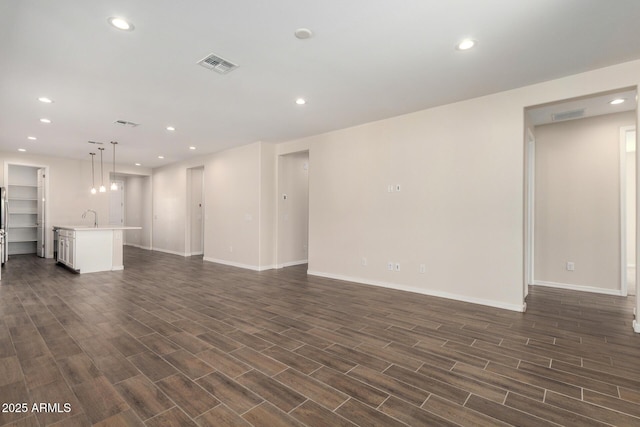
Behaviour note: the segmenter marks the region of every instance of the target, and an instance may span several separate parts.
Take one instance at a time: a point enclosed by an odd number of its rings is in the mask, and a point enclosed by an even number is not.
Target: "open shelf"
[[[8,188],[16,187],[33,188],[37,188],[37,185],[35,184],[9,184]]]
[[[34,209],[19,209],[11,210],[10,208],[9,213],[11,215],[37,215],[37,211],[34,207]]]
[[[37,221],[43,219],[38,216],[44,212],[40,210],[42,199],[38,185],[38,167],[32,166],[9,164],[8,169],[7,191],[9,219],[6,238],[8,243],[8,255],[36,253],[38,233]]]
[[[16,242],[8,241],[9,249],[9,255],[32,254],[36,252],[36,245],[37,245],[36,241],[22,241]]]

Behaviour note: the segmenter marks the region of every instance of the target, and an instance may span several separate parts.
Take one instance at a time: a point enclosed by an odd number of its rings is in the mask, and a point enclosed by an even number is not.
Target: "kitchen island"
[[[141,227],[117,226],[102,226],[98,227],[57,225],[53,226],[55,245],[57,252],[56,261],[78,273],[89,273],[93,272],[123,270],[123,255],[124,231],[141,229]]]

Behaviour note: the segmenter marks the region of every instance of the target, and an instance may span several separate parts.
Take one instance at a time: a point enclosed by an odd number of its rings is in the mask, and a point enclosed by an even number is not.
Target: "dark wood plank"
[[[305,397],[275,380],[255,370],[253,370],[237,378],[238,383],[251,390],[281,410],[288,412],[299,405],[307,399]]]
[[[160,380],[156,384],[163,392],[191,417],[194,418],[208,411],[216,406],[220,403],[216,398],[194,382],[190,380],[185,376],[180,373]]]
[[[634,333],[629,323],[636,299],[532,286],[527,299],[528,312],[522,313],[306,275],[306,266],[256,272],[160,253],[125,247],[126,271],[75,275],[47,260],[31,256],[14,256],[4,268],[0,295],[0,398],[12,400],[75,398],[74,414],[0,414],[0,424],[33,425],[143,425],[250,425],[314,425],[318,424],[395,425],[519,425],[632,425],[640,419],[640,335]]]

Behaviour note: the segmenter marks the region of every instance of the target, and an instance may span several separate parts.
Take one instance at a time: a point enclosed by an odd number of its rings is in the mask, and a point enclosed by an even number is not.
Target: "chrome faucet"
[[[97,218],[97,214],[95,210],[89,209],[82,214],[82,219],[86,218],[87,213],[90,212],[94,214],[94,227],[97,228],[98,226]]]

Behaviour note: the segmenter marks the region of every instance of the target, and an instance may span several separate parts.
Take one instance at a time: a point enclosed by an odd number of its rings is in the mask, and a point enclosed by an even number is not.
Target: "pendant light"
[[[101,171],[100,169],[101,175],[101,185],[99,189],[99,192],[104,193],[102,192],[106,192],[106,187],[104,186],[103,167],[103,153],[104,149],[103,147],[99,147],[100,153],[101,159],[100,157],[101,163]]]
[[[93,153],[90,153],[91,157],[92,173],[92,186],[90,190],[91,194],[96,194],[95,182],[94,163],[94,159],[95,153],[91,152]]]
[[[113,179],[111,183],[110,189],[113,191],[117,191],[118,190],[118,186],[116,182],[116,170],[115,166],[116,152],[116,145],[119,143],[115,141],[110,141],[113,146]]]

